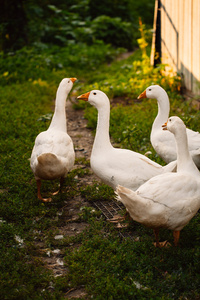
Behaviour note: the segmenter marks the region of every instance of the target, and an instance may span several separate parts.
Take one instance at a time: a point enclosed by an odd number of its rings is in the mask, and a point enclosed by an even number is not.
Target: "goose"
[[[54,195],[61,191],[65,178],[74,165],[75,158],[75,154],[73,144],[71,137],[67,134],[66,114],[65,109],[66,99],[68,95],[72,88],[73,84],[76,80],[76,78],[64,78],[60,83],[57,91],[55,103],[55,109],[49,128],[45,131],[39,133],[35,140],[35,143],[32,152],[30,161],[30,165],[36,180],[37,186],[37,198],[45,202],[49,202],[53,199],[49,198],[43,198],[41,195],[41,180],[52,180],[60,178],[60,187],[58,191],[52,194]]]
[[[150,137],[151,143],[153,147],[159,156],[167,163],[168,163],[177,159],[175,140],[173,135],[171,132],[162,130],[162,124],[166,122],[169,116],[170,108],[170,104],[168,96],[165,90],[161,86],[157,85],[151,85],[143,92],[138,96],[138,99],[145,98],[156,99],[158,104],[158,113],[153,123]],[[196,165],[200,170],[200,133],[191,130],[187,128],[186,130],[188,139],[189,150]]]
[[[169,131],[174,134],[177,148],[177,172],[175,173],[170,172],[156,176],[152,178],[141,186],[135,191],[119,185],[116,189],[117,199],[123,203],[128,211],[132,219],[154,230],[156,241],[156,247],[160,247],[159,238],[159,228],[166,228],[173,231],[174,241],[174,245],[177,246],[179,241],[180,232],[196,214],[200,207],[200,174],[198,169],[194,163],[189,152],[186,131],[186,126],[180,118],[175,116],[176,117],[170,117],[167,122],[163,125],[163,129]]]
[[[91,168],[96,175],[106,184],[115,189],[118,184],[123,185],[134,190],[152,177],[165,172],[171,171],[175,168],[176,162],[163,167],[157,163],[151,160],[147,157],[143,155],[133,151],[125,149],[114,148],[111,143],[109,135],[110,104],[110,102],[106,94],[99,90],[93,90],[89,92],[78,96],[78,99],[87,101],[98,110],[98,118],[96,132],[91,154],[90,161]]]

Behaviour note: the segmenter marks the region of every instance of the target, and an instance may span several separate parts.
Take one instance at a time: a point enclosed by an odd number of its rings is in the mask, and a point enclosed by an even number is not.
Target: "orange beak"
[[[163,130],[167,130],[167,122],[165,122],[162,126]]]
[[[90,93],[91,92],[87,92],[87,93],[81,95],[77,97],[77,99],[84,100],[84,101],[88,101],[88,100]]]
[[[78,78],[70,78],[70,80],[74,83],[77,79]]]
[[[138,97],[138,99],[144,98],[148,98],[146,96],[146,90],[142,92]]]

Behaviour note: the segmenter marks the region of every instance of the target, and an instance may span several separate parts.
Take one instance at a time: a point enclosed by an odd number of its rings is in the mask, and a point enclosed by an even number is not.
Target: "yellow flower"
[[[48,87],[48,83],[45,81],[41,80],[41,78],[37,79],[39,80],[34,80],[33,83],[34,85],[38,84],[40,86],[44,86]]]
[[[7,71],[3,73],[3,76],[6,77],[9,75],[9,72]]]

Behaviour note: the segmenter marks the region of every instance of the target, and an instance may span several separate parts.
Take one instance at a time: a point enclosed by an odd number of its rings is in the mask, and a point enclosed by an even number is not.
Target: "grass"
[[[199,251],[188,243],[180,248],[177,249],[173,248],[165,249],[161,251],[152,245],[152,239],[143,231],[140,241],[134,242],[129,239],[122,241],[115,234],[104,222],[93,223],[88,232],[86,232],[83,238],[81,247],[72,254],[67,251],[66,260],[70,270],[67,280],[76,285],[84,285],[90,294],[96,299],[133,299],[134,296],[137,299],[185,299],[198,299],[199,293],[198,287],[200,276],[199,278],[198,259]],[[189,284],[191,276],[194,280]],[[140,235],[143,230],[139,228]]]
[[[44,68],[39,76],[36,70],[31,70],[32,74],[28,73],[29,58],[20,63],[27,69],[22,76],[21,64],[17,70],[9,68],[9,75],[5,76],[6,65],[0,88],[0,130],[1,134],[0,145],[1,156],[0,163],[1,178],[0,183],[0,233],[1,239],[0,250],[0,281],[1,299],[66,299],[65,295],[69,290],[84,287],[87,293],[87,299],[199,299],[200,287],[199,257],[200,253],[200,218],[199,214],[182,230],[179,248],[156,249],[152,244],[154,238],[152,231],[134,222],[129,222],[129,229],[140,239],[121,239],[113,225],[105,221],[100,213],[92,209],[92,201],[113,199],[114,191],[105,185],[94,182],[91,186],[77,185],[76,174],[80,178],[89,173],[88,162],[83,159],[77,160],[77,167],[68,178],[66,184],[71,186],[67,193],[55,196],[53,203],[45,204],[37,200],[35,181],[29,165],[29,160],[35,137],[41,131],[47,128],[58,83],[70,71],[76,67],[73,76],[80,78],[78,83],[74,85],[74,96],[97,87],[108,93],[112,103],[110,127],[110,133],[114,143],[121,147],[128,148],[144,153],[148,150],[152,151],[152,158],[158,162],[163,163],[153,150],[149,141],[151,125],[157,112],[157,103],[153,100],[136,101],[136,97],[152,82],[163,83],[170,96],[171,102],[171,114],[179,115],[191,129],[198,130],[200,114],[193,107],[190,102],[186,102],[177,90],[179,83],[178,79],[165,77],[158,69],[153,76],[147,67],[145,75],[141,51],[138,50],[125,60],[115,61],[111,65],[103,64],[103,54],[99,54],[99,63],[93,68],[85,62],[84,69],[78,68],[78,62],[69,65],[69,69]],[[67,237],[61,241],[53,239],[58,227],[65,223],[58,212],[65,206],[65,202],[78,196],[91,201],[91,207],[80,207],[79,222],[87,222],[89,226],[83,232],[72,237]],[[51,271],[47,270],[39,254],[35,240],[40,237],[47,248],[52,249],[60,248],[64,255],[68,273],[60,277],[54,277]],[[88,126],[94,131],[96,127],[96,111],[90,105],[76,103],[75,109],[85,109],[85,116],[88,120]],[[43,191],[56,190],[57,182],[44,182]],[[172,243],[172,233],[164,229],[161,233],[161,239],[167,239]],[[79,168],[83,163],[87,168]],[[28,74],[32,80],[28,80]]]

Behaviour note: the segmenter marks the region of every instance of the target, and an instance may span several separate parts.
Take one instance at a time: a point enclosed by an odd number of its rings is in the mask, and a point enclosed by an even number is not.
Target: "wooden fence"
[[[151,61],[154,61],[156,49],[156,35],[157,37],[157,48],[160,49],[161,62],[168,64],[173,68],[174,72],[181,74],[186,88],[196,94],[200,94],[200,0],[161,0],[159,1],[155,1],[155,6],[154,29],[156,29],[156,34],[153,39],[152,46],[152,53]],[[158,37],[160,41],[160,48],[158,45]],[[159,22],[157,21],[159,16]]]

